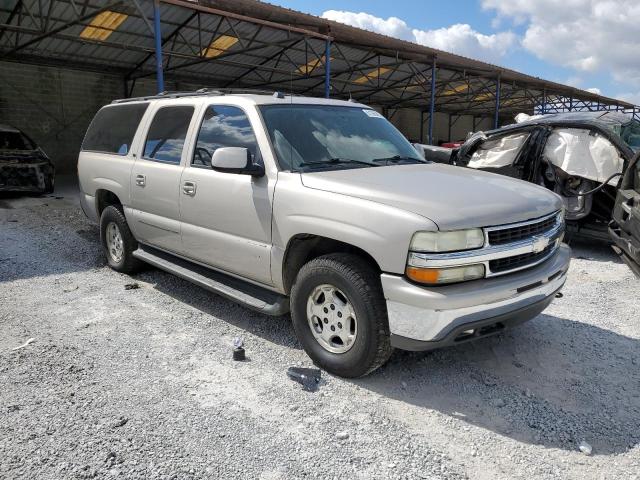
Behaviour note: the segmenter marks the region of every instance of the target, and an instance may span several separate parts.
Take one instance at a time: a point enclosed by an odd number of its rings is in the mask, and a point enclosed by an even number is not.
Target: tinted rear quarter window
[[[85,136],[82,146],[82,150],[92,151],[125,155],[128,153],[136,131],[141,120],[148,107],[148,103],[113,105],[102,108],[96,115],[90,125]]]

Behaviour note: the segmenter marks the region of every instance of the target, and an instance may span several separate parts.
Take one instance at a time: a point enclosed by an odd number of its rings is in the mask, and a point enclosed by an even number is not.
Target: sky
[[[535,76],[632,102],[640,106],[640,53],[637,47],[640,18],[640,0],[448,0],[384,0],[269,0],[272,3],[344,23],[485,61]]]

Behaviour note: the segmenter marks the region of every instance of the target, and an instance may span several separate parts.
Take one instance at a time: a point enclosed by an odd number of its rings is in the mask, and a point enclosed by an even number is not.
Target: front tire
[[[124,214],[121,209],[115,206],[107,206],[103,211],[101,215],[100,226],[100,232],[101,242],[105,251],[108,263],[111,268],[122,273],[132,273],[136,271],[140,268],[141,262],[131,254],[138,248],[138,243],[135,239],[129,228]]]
[[[383,365],[392,353],[389,337],[389,330],[386,306],[378,273],[361,257],[350,254],[339,253],[326,255],[310,261],[301,268],[291,291],[291,313],[294,329],[306,352],[315,364],[329,372],[344,377],[353,378],[363,376]]]

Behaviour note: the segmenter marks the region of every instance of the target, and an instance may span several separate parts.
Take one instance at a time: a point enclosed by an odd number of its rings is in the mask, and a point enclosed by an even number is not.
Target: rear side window
[[[242,147],[248,149],[254,162],[262,164],[262,161],[253,129],[247,116],[241,108],[233,106],[214,105],[207,107],[200,129],[192,162],[193,166],[211,167],[211,159],[215,150],[221,147]]]
[[[96,115],[90,125],[82,145],[82,150],[92,151],[125,155],[129,152],[134,136],[140,122],[148,106],[148,103],[138,103],[136,104],[127,104],[110,106],[102,108]]]
[[[145,143],[143,157],[147,159],[160,161],[170,163],[179,164],[180,162],[183,149],[188,129],[194,110],[194,106],[176,106],[160,108],[156,113],[149,129]]]

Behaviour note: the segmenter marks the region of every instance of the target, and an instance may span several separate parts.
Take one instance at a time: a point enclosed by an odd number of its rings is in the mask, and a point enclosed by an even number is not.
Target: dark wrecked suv
[[[525,180],[546,187],[561,196],[565,206],[568,234],[605,240],[613,239],[617,251],[638,274],[640,255],[640,202],[637,153],[640,148],[640,122],[621,112],[573,112],[529,117],[523,114],[516,117],[517,123],[492,131],[475,133],[458,149],[453,151],[447,163],[501,174]]]
[[[55,169],[53,164],[44,152],[24,133],[13,127],[0,124],[0,191],[42,193],[52,193],[54,189],[54,181]]]

